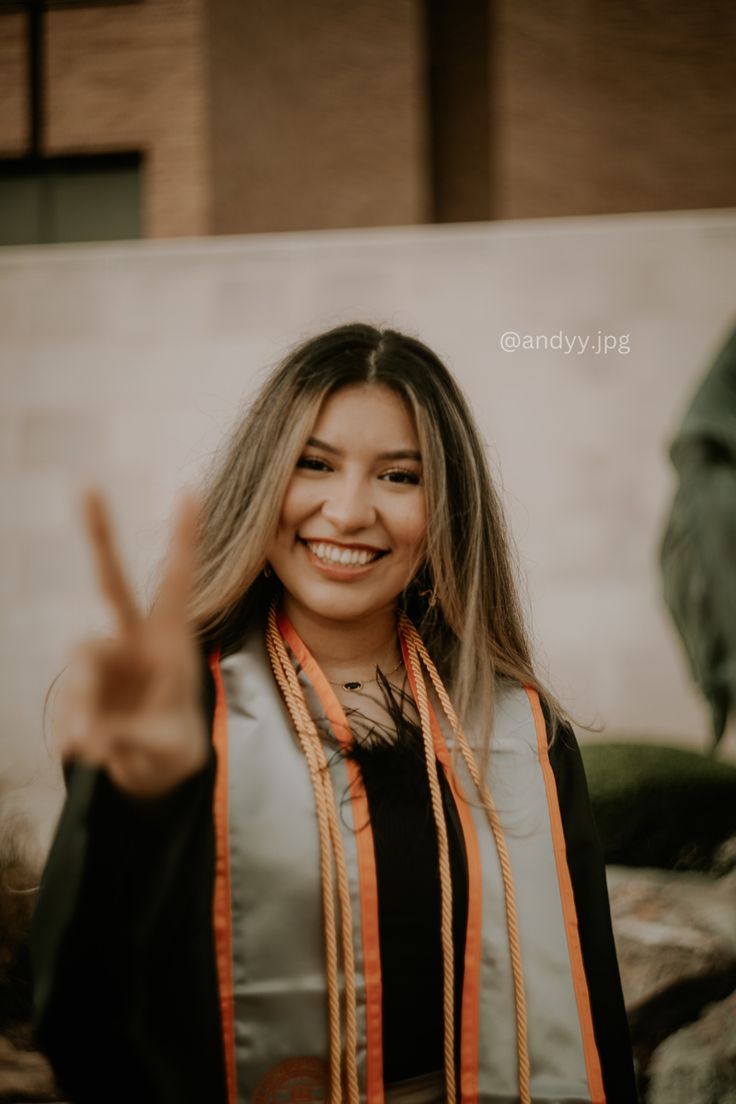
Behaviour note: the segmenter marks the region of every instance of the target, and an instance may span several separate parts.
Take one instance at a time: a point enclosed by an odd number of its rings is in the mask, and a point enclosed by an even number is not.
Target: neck
[[[282,608],[303,641],[329,679],[339,681],[343,678],[372,676],[377,665],[384,669],[396,666],[401,657],[397,625],[395,604],[354,619],[336,620],[319,615],[299,604],[285,591],[282,598]]]

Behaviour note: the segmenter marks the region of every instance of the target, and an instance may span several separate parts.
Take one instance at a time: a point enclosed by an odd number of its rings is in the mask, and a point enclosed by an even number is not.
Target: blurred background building
[[[732,207],[736,189],[736,102],[732,67],[736,51],[736,14],[730,0],[621,2],[598,0],[369,0],[131,0],[0,0],[0,244],[193,236]]]

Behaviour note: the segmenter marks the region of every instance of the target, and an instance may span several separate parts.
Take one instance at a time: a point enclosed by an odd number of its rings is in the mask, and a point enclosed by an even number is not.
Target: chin
[[[304,609],[317,616],[338,621],[347,621],[363,616],[369,616],[383,609],[390,608],[395,604],[397,595],[387,594],[364,595],[350,594],[347,587],[344,593],[326,594],[309,593],[303,590],[289,591],[287,586],[286,593],[291,601],[298,604]]]

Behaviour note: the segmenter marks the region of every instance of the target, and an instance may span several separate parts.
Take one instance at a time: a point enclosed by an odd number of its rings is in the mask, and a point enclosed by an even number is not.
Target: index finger
[[[116,547],[107,508],[101,495],[97,488],[89,488],[84,492],[82,506],[86,529],[92,547],[99,583],[105,596],[112,607],[121,628],[125,631],[131,630],[140,620],[140,614],[132,592],[125,577],[121,560]]]
[[[175,516],[174,529],[164,571],[153,612],[157,618],[182,622],[186,621],[188,603],[198,556],[198,534],[200,510],[198,498],[190,491],[184,491],[180,493]]]

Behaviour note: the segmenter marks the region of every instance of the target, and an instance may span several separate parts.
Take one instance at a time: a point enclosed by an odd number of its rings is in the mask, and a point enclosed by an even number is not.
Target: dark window
[[[45,143],[45,108],[52,94],[47,85],[45,67],[45,17],[49,8],[68,8],[143,2],[139,0],[0,0],[0,14],[20,10],[26,13],[27,87],[26,103],[28,128],[27,146],[24,155],[0,159],[0,246],[48,243],[115,240],[141,237],[141,157],[139,152],[108,153],[58,156],[48,153]]]
[[[40,9],[50,9],[113,6],[127,5],[140,3],[144,0],[0,0],[0,13],[23,11],[33,7]]]
[[[138,153],[0,161],[0,246],[30,244],[115,240],[141,237],[141,158]]]

